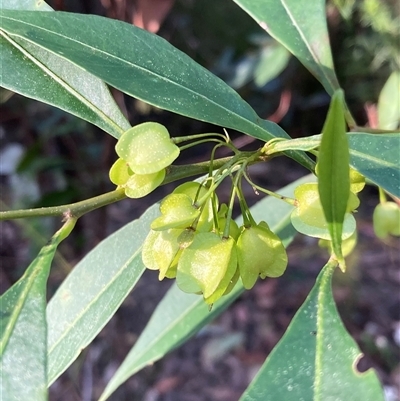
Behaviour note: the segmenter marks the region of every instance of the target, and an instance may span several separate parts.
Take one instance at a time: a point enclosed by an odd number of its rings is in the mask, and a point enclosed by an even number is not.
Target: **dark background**
[[[234,401],[238,399],[285,330],[291,319],[306,297],[327,257],[315,239],[299,236],[288,249],[289,266],[283,278],[259,281],[253,289],[245,293],[215,321],[186,343],[160,361],[136,374],[112,396],[110,400],[177,401]],[[3,90],[0,97],[1,210],[58,205],[82,200],[114,189],[108,178],[108,170],[116,158],[114,150],[115,139],[87,123],[54,108]],[[374,236],[371,217],[379,198],[376,189],[368,186],[360,195],[362,201],[356,217],[359,231],[358,247],[348,259],[348,272],[335,275],[334,294],[344,323],[365,354],[359,365],[361,371],[373,366],[385,386],[388,401],[400,400],[397,392],[400,384],[400,303],[399,240],[393,237],[381,242]],[[135,23],[156,31],[177,47],[229,83],[271,42],[258,25],[230,0],[144,0],[130,1],[115,0],[69,1],[55,0],[49,3],[57,10],[98,14]],[[359,125],[376,126],[376,104],[380,90],[399,59],[399,33],[393,32],[387,22],[399,17],[399,4],[395,1],[381,1],[378,12],[371,12],[371,1],[339,1],[327,3],[328,21],[336,69],[351,109]],[[170,281],[158,282],[156,272],[146,272],[134,290],[111,321],[71,367],[50,389],[50,400],[55,401],[95,400],[144,328],[156,305],[170,285]],[[291,58],[285,69],[274,80],[258,87],[250,73],[248,82],[235,88],[261,116],[276,121],[294,138],[320,133],[330,100],[321,86],[296,59]],[[175,184],[159,188],[147,200],[125,200],[93,212],[80,219],[74,232],[61,246],[57,254],[49,281],[50,297],[75,264],[105,237],[141,214],[152,201],[157,201],[170,192]],[[45,218],[0,222],[0,277],[1,293],[17,280],[60,223],[58,219]],[[173,136],[204,132],[222,132],[222,129],[157,109],[113,91],[116,99],[132,125],[145,121],[158,121],[166,125]],[[290,159],[280,158],[252,168],[252,179],[269,189],[276,190],[307,173]],[[207,161],[211,147],[203,146],[183,153],[180,162]],[[260,145],[258,141],[234,132],[229,132],[237,147],[256,150]],[[246,194],[250,205],[260,198],[249,189]],[[230,188],[222,188],[219,197],[225,201]],[[156,21],[156,25],[147,23],[149,17]],[[339,12],[334,3],[343,5]]]

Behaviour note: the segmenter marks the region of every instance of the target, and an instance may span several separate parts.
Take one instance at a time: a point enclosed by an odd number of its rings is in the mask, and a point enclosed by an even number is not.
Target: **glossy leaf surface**
[[[239,283],[229,294],[219,299],[213,306],[210,312],[201,295],[186,294],[173,285],[162,301],[158,305],[148,324],[120,367],[108,384],[99,401],[104,401],[124,382],[131,376],[147,365],[158,360],[171,350],[181,344],[189,337],[228,307],[230,303],[242,293],[243,287]],[[255,220],[266,220],[272,230],[278,234],[286,246],[290,243],[295,233],[290,223],[290,214],[294,207],[274,198],[269,197],[262,200],[252,207],[251,211]],[[293,196],[293,192],[296,186],[312,179],[308,176],[293,183],[279,191],[282,195]],[[266,210],[274,210],[274,213],[266,213]]]
[[[400,197],[400,132],[392,133],[384,133],[374,134],[362,132],[348,132],[347,136],[349,144],[350,158],[350,165],[371,181],[398,197]],[[309,137],[277,142],[268,149],[267,154],[283,151],[290,149],[294,150],[297,149],[306,151],[318,148],[321,139],[321,135],[315,135]]]
[[[78,263],[59,288],[47,306],[48,332],[48,384],[53,383],[57,378],[78,356],[83,348],[87,346],[111,318],[124,299],[142,275],[144,269],[141,258],[141,246],[149,230],[150,223],[158,214],[158,206],[154,205],[139,219],[130,223],[104,240]]]
[[[19,12],[4,10],[0,14],[0,27],[14,38],[21,38],[42,47],[67,59],[124,92],[155,106],[190,117],[240,131],[265,141],[275,137],[289,137],[276,123],[260,119],[254,111],[237,93],[221,80],[161,38],[124,22],[91,15],[82,15],[58,12],[51,13],[35,12]],[[306,166],[310,166],[310,160],[301,153],[289,154]]]
[[[0,297],[1,312],[0,353],[0,369],[1,373],[0,392],[2,400],[22,400],[43,401],[47,400],[47,335],[46,312],[46,285],[50,267],[58,245],[69,233],[76,222],[69,220],[52,238],[50,242],[42,248],[39,254],[27,269],[21,279]]]
[[[349,145],[350,149],[350,162],[353,167],[371,181],[395,196],[400,197],[400,133],[388,134],[370,134],[361,132],[359,133],[352,133],[348,134]]]
[[[366,400],[383,401],[383,395],[381,387],[375,372],[372,369],[360,374],[356,368],[357,361],[362,355],[356,343],[347,332],[338,314],[332,294],[331,279],[335,267],[328,264],[323,268],[312,290],[290,324],[285,334],[269,356],[253,381],[239,401],[275,401],[279,400],[292,401],[326,401],[347,400],[362,401]]]
[[[334,70],[326,21],[326,17],[325,0],[233,0],[260,24],[260,26],[264,29],[274,38],[281,43],[309,69],[323,85],[329,94],[332,94],[339,86]]]
[[[66,60],[21,38],[13,38],[5,32],[0,32],[0,51],[2,67],[1,86],[27,97],[52,105],[75,115],[96,125],[113,136],[118,138],[122,133],[130,127],[129,123],[121,113],[104,82]],[[42,1],[33,1],[27,0],[23,1],[3,0],[0,9],[52,11],[51,7]]]
[[[343,225],[350,192],[350,169],[349,164],[350,160],[348,140],[346,134],[346,124],[344,114],[344,100],[342,91],[337,91],[333,95],[327,117],[324,126],[318,156],[318,188],[320,200],[327,223],[331,238],[333,251],[342,269],[345,270],[345,264],[341,249]]]

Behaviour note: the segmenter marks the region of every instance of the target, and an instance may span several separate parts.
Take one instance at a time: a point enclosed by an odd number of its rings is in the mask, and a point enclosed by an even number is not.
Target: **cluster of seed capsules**
[[[142,251],[142,258],[146,268],[159,270],[159,279],[167,278],[176,278],[177,285],[184,292],[202,294],[206,303],[212,304],[222,296],[230,292],[240,278],[246,289],[252,288],[258,277],[277,277],[283,274],[287,264],[287,257],[285,249],[279,237],[273,233],[265,222],[249,224],[238,227],[234,220],[229,219],[229,207],[222,203],[216,211],[218,200],[215,194],[202,184],[195,182],[188,182],[179,186],[169,195],[163,199],[160,205],[161,216],[155,219],[151,225],[151,230],[144,243]]]
[[[279,237],[271,230],[266,222],[255,222],[247,205],[241,189],[241,178],[245,178],[255,187],[292,205],[291,223],[298,232],[320,239],[320,245],[330,249],[331,244],[329,231],[320,200],[317,181],[299,185],[294,192],[295,199],[286,198],[258,186],[251,182],[246,172],[249,163],[268,152],[268,142],[263,148],[250,154],[233,149],[235,155],[220,168],[215,171],[211,168],[208,176],[201,182],[187,182],[179,186],[160,202],[160,215],[151,224],[151,229],[142,247],[142,261],[147,268],[159,271],[159,279],[176,278],[177,285],[183,292],[201,294],[207,304],[211,305],[224,295],[228,294],[239,280],[247,290],[253,287],[258,278],[277,277],[283,274],[287,265],[287,254]],[[134,127],[125,132],[117,142],[116,151],[119,157],[110,170],[110,180],[124,191],[128,197],[139,198],[147,195],[162,183],[166,175],[166,170],[180,154],[180,149],[170,137],[166,128],[159,123],[149,122]],[[350,192],[342,235],[344,256],[350,253],[356,244],[356,224],[353,213],[360,204],[357,194],[365,186],[365,178],[355,170],[350,169]],[[388,235],[400,235],[400,208],[393,202],[382,201],[377,207],[374,214],[374,229],[381,239]],[[216,191],[219,184],[227,177],[233,180],[229,205],[219,203]],[[238,198],[243,218],[243,224],[240,228],[232,218],[234,200]],[[318,176],[318,163],[315,170]]]
[[[240,279],[246,289],[252,288],[258,277],[277,277],[283,274],[287,265],[287,257],[285,249],[279,237],[273,233],[265,222],[255,223],[247,208],[244,226],[239,227],[231,217],[233,204],[219,204],[215,189],[215,177],[210,177],[202,183],[190,181],[179,186],[161,201],[160,206],[161,215],[152,222],[150,231],[143,245],[142,252],[143,263],[147,268],[159,271],[159,279],[176,278],[177,285],[184,292],[201,294],[207,304],[212,304],[222,296],[229,293]],[[160,184],[165,176],[165,169],[179,156],[179,147],[172,142],[165,127],[155,123],[144,123],[125,132],[116,144],[116,151],[119,157],[110,170],[110,178],[113,183],[124,188],[127,196],[134,198],[145,196]],[[147,149],[139,154],[136,149]],[[229,175],[225,172],[222,178]]]

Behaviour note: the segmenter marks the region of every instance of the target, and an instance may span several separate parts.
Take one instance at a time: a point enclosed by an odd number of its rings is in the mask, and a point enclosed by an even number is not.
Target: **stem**
[[[0,211],[0,221],[14,219],[38,217],[52,216],[65,217],[71,217],[78,218],[91,211],[126,198],[126,196],[123,188],[121,188],[98,196],[74,203],[59,206],[5,211]],[[186,165],[172,165],[167,168],[167,174],[162,184],[163,185],[182,179],[209,173],[210,161],[197,163]],[[228,167],[232,166],[232,158],[236,162],[242,157],[254,156],[257,152],[242,152],[237,155],[214,160],[212,164],[213,170],[218,169],[224,178],[232,172],[230,171],[222,172]],[[247,164],[254,164],[258,162],[262,162],[268,159],[262,155],[254,158]],[[218,180],[218,184],[221,182]]]
[[[180,147],[180,151],[183,151],[195,146],[205,143],[214,142],[216,142],[221,145],[226,145],[226,143],[221,141],[221,140],[215,138],[212,138],[208,139],[204,139],[196,141]]]
[[[61,216],[78,218],[87,213],[101,207],[125,198],[124,189],[118,189],[107,193],[75,203],[59,206],[38,208],[32,209],[12,210],[0,212],[0,220],[50,216]]]
[[[379,200],[381,204],[385,203],[387,200],[386,194],[385,194],[384,190],[380,187],[378,187],[379,193]]]
[[[243,218],[243,223],[244,227],[249,227],[253,225],[255,226],[257,225],[252,215],[251,214],[243,193],[242,188],[241,181],[239,181],[237,189],[237,194]]]
[[[227,139],[225,135],[218,133],[204,133],[202,134],[197,134],[180,137],[175,137],[171,138],[171,139],[174,144],[178,144],[184,142],[190,141],[193,140],[197,140],[201,138],[210,137],[216,137],[214,136],[222,137],[224,140],[225,143]]]
[[[296,206],[296,201],[295,199],[283,196],[276,193],[268,190],[257,185],[251,181],[251,180],[245,172],[244,174],[243,174],[245,178],[252,187],[260,191],[283,201],[293,206]]]
[[[223,234],[223,238],[229,238],[230,223],[232,218],[232,214],[234,205],[234,201],[236,196],[236,190],[238,182],[240,178],[240,173],[237,173],[235,179],[235,180],[232,186],[230,197],[230,202],[229,202],[225,225]]]
[[[74,203],[59,206],[5,211],[0,212],[0,221],[5,220],[48,216],[65,217],[69,216],[78,218],[91,211],[126,198],[125,191],[121,188],[98,196]],[[170,166],[167,170],[168,173],[162,185],[173,182],[177,180],[193,176],[207,173],[209,169],[209,162],[202,162],[197,164],[176,166]],[[219,168],[229,161],[231,157],[214,160],[215,168]]]
[[[356,127],[356,123],[353,116],[352,115],[346,103],[345,106],[344,113],[346,121],[350,129],[352,130]]]

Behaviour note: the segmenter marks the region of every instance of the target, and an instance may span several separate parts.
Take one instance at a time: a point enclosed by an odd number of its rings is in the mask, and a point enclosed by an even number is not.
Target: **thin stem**
[[[207,139],[203,139],[198,141],[192,142],[186,145],[180,147],[180,150],[183,151],[193,147],[204,143],[215,142],[216,142],[221,145],[227,145],[226,143],[221,141],[221,140],[214,138],[211,138]]]
[[[4,211],[0,212],[0,221],[13,219],[51,216],[60,217],[72,216],[78,218],[91,211],[126,198],[125,191],[121,188],[101,195],[78,202],[59,206]],[[162,185],[181,179],[193,176],[207,173],[209,168],[209,162],[202,162],[197,164],[176,166],[170,166],[167,170],[167,175]],[[214,161],[215,168],[219,168],[231,160],[231,157],[219,159]]]
[[[295,199],[283,196],[276,193],[268,190],[257,185],[253,182],[251,180],[245,172],[244,174],[243,174],[245,178],[252,187],[260,191],[283,201],[293,206],[297,205],[296,204],[296,200]]]
[[[243,193],[242,188],[241,181],[238,183],[237,194],[243,218],[243,223],[245,227],[249,227],[253,225],[257,225],[252,215],[251,214]]]
[[[211,195],[212,208],[213,218],[213,224],[217,232],[219,232],[220,227],[219,229],[218,213],[218,209],[217,200],[215,192]]]
[[[73,217],[78,218],[91,211],[126,198],[124,189],[120,188],[110,192],[78,202],[59,206],[5,211],[0,212],[0,221],[13,219],[39,217],[51,216],[60,217]],[[210,166],[210,161],[186,165],[172,165],[167,168],[167,174],[162,184],[163,185],[182,179],[208,173]],[[217,169],[218,179],[213,186],[214,188],[219,185],[221,179],[231,174],[230,167],[243,157],[253,156],[255,152],[242,152],[238,155],[219,159],[213,161],[213,169]],[[261,156],[257,159],[253,159],[247,164],[252,164],[266,160],[264,156]]]
[[[384,191],[381,187],[378,187],[379,193],[379,199],[380,203],[384,203],[388,200],[387,199],[386,195]]]
[[[232,186],[230,197],[230,202],[229,202],[225,225],[223,234],[223,238],[229,238],[230,223],[232,218],[232,214],[234,205],[234,201],[236,196],[236,190],[238,183],[239,178],[240,180],[240,173],[238,172],[235,177],[235,180]]]
[[[58,206],[17,210],[12,210],[0,212],[0,220],[14,219],[35,217],[54,216],[74,217],[78,218],[87,213],[101,207],[120,200],[126,197],[123,189],[119,189],[91,198],[79,202]]]
[[[197,134],[180,137],[175,137],[171,138],[172,142],[176,144],[193,140],[197,140],[201,138],[209,137],[213,137],[217,136],[223,138],[225,143],[227,139],[225,135],[218,133],[203,133],[201,134]]]

